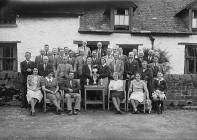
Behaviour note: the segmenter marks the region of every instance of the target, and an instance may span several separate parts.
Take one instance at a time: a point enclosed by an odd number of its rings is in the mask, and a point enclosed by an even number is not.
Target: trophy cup
[[[97,83],[96,84],[97,77],[97,73],[98,69],[97,68],[93,68],[92,72],[94,73],[92,73],[93,79],[94,82],[93,83],[95,86]]]

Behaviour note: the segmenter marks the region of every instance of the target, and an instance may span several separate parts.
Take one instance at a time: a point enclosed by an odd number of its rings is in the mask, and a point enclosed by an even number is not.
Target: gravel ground
[[[26,109],[22,109],[17,107],[0,107],[0,139],[25,140],[39,139],[54,140],[68,139],[69,140],[79,140],[81,139],[86,140],[91,139],[95,140],[99,139],[114,140],[129,140],[146,139],[144,140],[153,139],[157,140],[159,139],[164,140],[162,139],[183,140],[190,139],[197,140],[197,111],[185,110],[166,110],[162,115],[152,114],[140,114],[134,115],[130,113],[126,113],[122,115],[117,115],[112,112],[95,110],[91,110],[86,112],[82,111],[78,116],[68,116],[65,112],[61,115],[56,115],[52,112],[42,113],[43,112],[38,112],[35,117],[31,117]]]

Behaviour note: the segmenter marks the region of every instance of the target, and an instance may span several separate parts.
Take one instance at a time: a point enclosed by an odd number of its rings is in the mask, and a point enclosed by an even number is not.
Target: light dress
[[[38,100],[40,102],[42,100],[43,96],[41,92],[41,76],[37,75],[28,75],[27,80],[27,95],[26,95],[28,103],[30,103],[31,99],[34,98]]]
[[[130,84],[129,92],[130,91],[132,91],[131,96],[130,94],[129,100],[134,99],[132,100],[136,100],[141,103],[145,100],[145,95],[144,90],[146,87],[146,85],[144,81],[142,80],[139,81],[139,82],[135,80],[132,80]]]

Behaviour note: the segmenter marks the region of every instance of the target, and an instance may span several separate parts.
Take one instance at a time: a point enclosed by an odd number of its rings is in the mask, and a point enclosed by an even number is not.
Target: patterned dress
[[[38,100],[40,102],[42,100],[43,96],[41,92],[41,76],[37,75],[28,75],[27,80],[27,95],[26,95],[28,103],[30,103],[31,99],[34,98]]]

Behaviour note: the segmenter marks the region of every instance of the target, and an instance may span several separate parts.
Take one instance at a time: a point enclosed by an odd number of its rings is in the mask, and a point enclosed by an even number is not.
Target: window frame
[[[197,74],[197,45],[185,45],[185,57],[184,72],[186,74]],[[193,73],[190,73],[189,68],[189,59],[193,59],[194,61],[194,68]],[[194,56],[188,56],[188,48],[195,48],[196,50],[196,52],[194,52]]]
[[[125,6],[121,6],[117,7],[111,8],[111,12],[109,13],[111,13],[110,18],[111,16],[110,20],[111,18],[111,30],[115,31],[116,32],[130,32],[130,31],[132,27],[133,12],[133,7]],[[129,15],[128,13],[129,17],[129,26],[128,30],[121,30],[115,29],[115,14],[114,13],[116,9],[120,9],[121,8],[128,9],[129,11],[128,10]],[[125,25],[118,25],[116,26],[120,26],[120,27]]]
[[[17,48],[17,42],[13,42],[9,43],[8,41],[8,43],[2,42],[0,42],[0,63],[1,61],[0,66],[0,72],[7,71],[5,72],[9,71],[16,72],[18,71],[18,56],[17,51],[18,53]],[[3,63],[3,59],[4,60],[8,59],[6,60],[12,60],[13,62],[12,71],[11,69],[9,70],[4,69]],[[13,52],[13,56],[11,57],[4,57],[3,54],[3,48],[7,48],[6,47],[14,49],[12,50]]]
[[[9,17],[9,15],[5,16],[1,16],[0,19],[0,27],[16,27],[17,25],[17,21],[16,20],[17,16],[14,14],[10,15]],[[8,19],[11,18],[10,22],[13,18],[14,20],[14,22],[12,23],[1,23],[1,20],[5,20],[3,19],[7,20]]]

